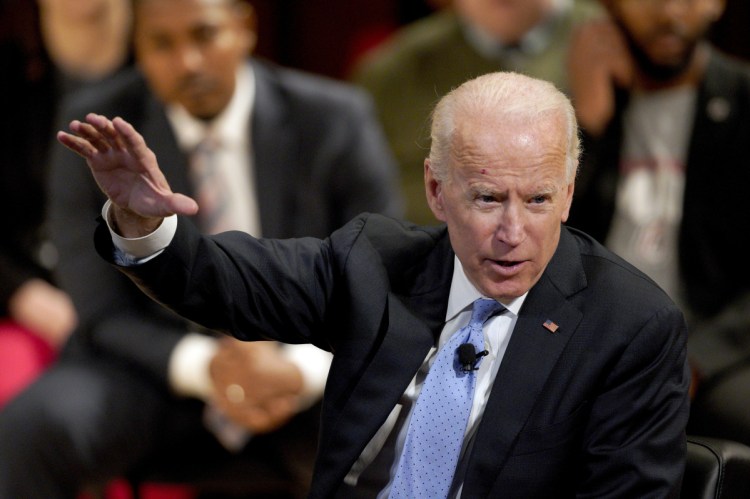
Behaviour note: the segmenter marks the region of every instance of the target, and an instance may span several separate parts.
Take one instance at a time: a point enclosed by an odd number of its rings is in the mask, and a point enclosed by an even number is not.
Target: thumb
[[[197,213],[199,208],[197,202],[193,199],[185,195],[177,193],[174,193],[166,200],[169,211],[179,215],[193,215]]]

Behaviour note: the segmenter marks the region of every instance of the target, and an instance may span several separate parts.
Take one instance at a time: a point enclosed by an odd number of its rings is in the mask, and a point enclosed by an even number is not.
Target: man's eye
[[[542,204],[546,202],[548,198],[548,196],[544,195],[539,195],[531,198],[531,203],[534,204]]]
[[[495,197],[491,195],[479,195],[477,198],[478,201],[484,203],[491,203],[495,202]]]

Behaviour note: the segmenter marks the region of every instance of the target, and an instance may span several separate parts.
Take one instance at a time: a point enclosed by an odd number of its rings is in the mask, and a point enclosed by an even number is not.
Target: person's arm
[[[626,88],[631,86],[634,78],[634,64],[623,35],[611,20],[601,19],[581,25],[574,34],[571,41],[568,58],[568,68],[571,96],[575,108],[579,126],[592,137],[599,137],[605,130],[614,115],[616,104],[615,100],[616,88]]]
[[[91,246],[91,235],[105,199],[102,195],[85,163],[62,147],[55,147],[52,151],[49,182],[49,227],[52,239],[60,254],[56,277],[61,287],[70,293],[79,315],[79,327],[75,333],[76,342],[85,344],[92,352],[114,359],[119,359],[149,375],[157,382],[175,389],[174,384],[170,381],[169,366],[173,351],[189,330],[185,320],[169,312],[145,296],[127,278],[116,272],[98,256]],[[72,109],[64,114],[75,115]]]
[[[232,232],[215,236],[202,236],[191,224],[178,222],[174,239],[161,254],[139,265],[119,268],[147,291],[150,296],[179,314],[210,329],[231,334],[241,339],[273,339],[293,343],[312,342],[327,350],[331,348],[326,339],[312,337],[325,319],[328,301],[332,299],[336,268],[332,265],[333,249],[330,241],[307,238],[291,240],[260,240],[243,233]],[[190,198],[172,192],[157,164],[155,156],[131,125],[118,117],[111,121],[102,116],[88,115],[86,123],[75,121],[70,124],[71,133],[60,131],[57,137],[63,145],[85,158],[92,174],[117,211],[115,217],[120,233],[137,236],[161,225],[164,218],[173,214],[195,214],[198,205]],[[114,247],[109,228],[100,224],[95,235],[95,243],[100,256],[114,264]],[[360,235],[361,223],[342,231],[341,240],[347,245]],[[123,219],[117,219],[117,214],[124,214]]]
[[[198,206],[194,200],[184,195],[172,192],[166,179],[159,168],[154,153],[148,148],[140,134],[128,123],[120,118],[108,119],[104,116],[89,114],[84,123],[74,119],[70,124],[71,133],[60,131],[56,137],[62,144],[85,159],[98,186],[112,203],[111,218],[116,232],[126,238],[138,238],[149,234],[159,227],[165,217],[175,214],[192,215],[197,214]]]

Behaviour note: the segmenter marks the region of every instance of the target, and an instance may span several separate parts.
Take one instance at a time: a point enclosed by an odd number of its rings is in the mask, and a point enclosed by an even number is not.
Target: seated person
[[[52,362],[72,331],[76,321],[76,312],[69,296],[55,286],[51,271],[56,263],[55,251],[47,239],[44,222],[46,202],[45,186],[47,153],[58,107],[65,98],[77,90],[110,77],[129,62],[130,9],[128,0],[46,0],[37,2],[0,2],[0,102],[4,117],[0,125],[0,240],[0,408],[32,381]]]
[[[209,236],[200,234],[186,218],[200,210],[196,200],[172,190],[144,138],[125,120],[90,113],[57,138],[85,160],[108,198],[94,240],[100,255],[136,282],[152,298],[192,320],[245,340],[271,339],[311,343],[334,353],[323,404],[321,436],[310,497],[389,497],[393,498],[502,497],[580,497],[677,497],[685,465],[689,375],[686,357],[687,330],[680,310],[651,279],[583,233],[565,226],[573,197],[579,151],[578,130],[571,102],[550,83],[511,73],[494,73],[466,82],[441,100],[433,114],[432,147],[424,166],[427,202],[445,226],[422,227],[374,214],[361,214],[325,239],[258,239],[238,231]]]

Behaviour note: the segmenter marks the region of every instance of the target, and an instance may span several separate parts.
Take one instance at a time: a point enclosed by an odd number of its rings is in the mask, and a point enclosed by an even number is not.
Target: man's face
[[[425,178],[429,203],[436,217],[447,224],[452,245],[470,281],[486,296],[504,301],[521,296],[537,282],[557,248],[561,223],[567,220],[572,199],[574,184],[566,178],[566,137],[561,119],[550,119],[534,124],[519,124],[491,118],[481,120],[457,118],[458,127],[452,141],[453,150],[446,181],[440,182],[435,179],[429,164],[425,164]]]
[[[553,0],[454,0],[453,4],[458,13],[472,24],[496,37],[504,43],[516,43],[531,29],[539,23],[550,9]]]
[[[656,79],[667,80],[677,76],[689,66],[698,42],[706,33],[710,26],[723,12],[724,0],[607,0],[607,4],[614,19],[622,30],[638,65],[646,74]]]
[[[134,13],[134,42],[136,58],[152,89],[163,102],[180,104],[195,117],[202,119],[211,119],[220,113],[230,101],[235,89],[236,72],[254,47],[255,34],[251,26],[250,13],[226,0],[139,0]]]

